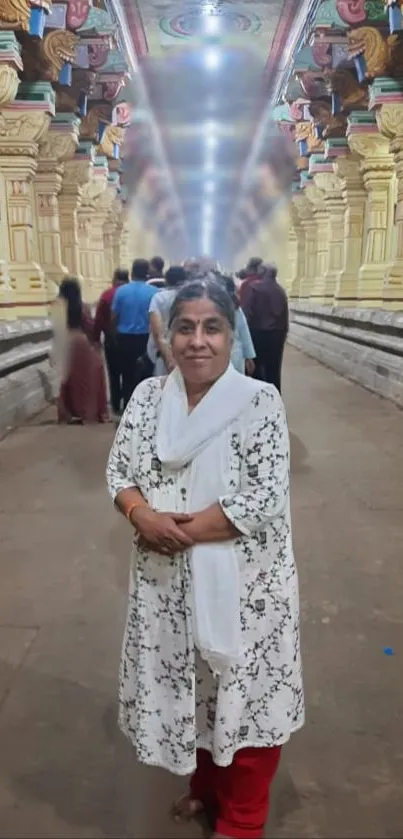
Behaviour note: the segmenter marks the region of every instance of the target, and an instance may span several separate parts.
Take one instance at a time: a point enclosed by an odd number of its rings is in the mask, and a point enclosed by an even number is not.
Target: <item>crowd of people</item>
[[[236,370],[256,379],[274,384],[281,393],[281,369],[284,346],[288,329],[288,309],[286,293],[277,281],[276,269],[257,258],[251,259],[245,270],[234,276],[223,274],[214,265],[193,259],[180,266],[171,266],[166,272],[163,259],[158,256],[149,261],[137,258],[133,263],[130,278],[128,270],[116,270],[110,287],[101,296],[93,319],[89,307],[82,303],[79,283],[72,278],[62,281],[60,288],[60,299],[64,301],[67,331],[64,340],[61,369],[61,384],[58,402],[58,417],[60,422],[103,422],[108,416],[106,389],[102,354],[103,350],[109,382],[110,407],[115,419],[119,419],[138,383],[151,376],[168,375],[175,366],[171,347],[168,323],[170,310],[179,289],[191,280],[213,280],[224,288],[231,298],[235,308],[235,324],[232,339],[231,361]]]

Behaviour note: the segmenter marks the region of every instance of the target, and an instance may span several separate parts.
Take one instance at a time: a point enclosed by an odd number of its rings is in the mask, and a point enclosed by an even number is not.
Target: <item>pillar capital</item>
[[[322,189],[318,185],[314,183],[309,183],[305,188],[306,197],[311,203],[313,207],[314,212],[323,212],[325,209],[324,199],[325,195]]]
[[[38,151],[38,144],[48,129],[50,119],[50,115],[42,110],[25,110],[20,107],[20,103],[14,103],[5,107],[0,113],[0,156],[12,159],[17,156],[36,158]]]
[[[73,158],[78,146],[79,130],[80,120],[72,114],[59,114],[52,119],[47,132],[42,139],[39,146],[40,167],[44,167],[48,161],[50,166],[55,163],[61,163]]]
[[[22,71],[23,67],[20,55],[20,47],[13,32],[6,32],[0,32],[0,107],[14,100],[18,90],[19,82],[18,72]]]
[[[344,157],[340,157],[334,161],[333,165],[335,172],[341,180],[342,182],[343,189],[348,191],[356,189],[363,189],[363,182],[361,168],[361,159],[356,155],[352,154],[348,154]]]
[[[343,185],[341,180],[335,172],[324,172],[313,175],[315,184],[324,194],[324,201],[335,198],[341,198],[342,194],[342,187]]]

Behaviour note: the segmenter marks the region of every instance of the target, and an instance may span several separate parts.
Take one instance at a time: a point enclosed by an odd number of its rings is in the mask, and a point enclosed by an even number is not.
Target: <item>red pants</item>
[[[210,753],[201,749],[197,749],[197,768],[191,780],[190,787],[191,797],[200,801],[217,815],[215,823],[215,831],[233,839],[261,839],[268,814],[270,785],[275,775],[280,760],[281,746],[277,747],[245,748],[235,752],[232,764],[227,767],[219,767],[214,764]]]

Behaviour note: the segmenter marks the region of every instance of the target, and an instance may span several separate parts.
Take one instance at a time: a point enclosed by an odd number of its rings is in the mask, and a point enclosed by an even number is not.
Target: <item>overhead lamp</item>
[[[220,60],[221,58],[220,53],[218,49],[214,47],[209,47],[211,48],[206,49],[203,56],[206,69],[213,71],[218,69],[220,64]]]
[[[207,158],[204,163],[204,170],[206,174],[212,174],[215,170],[215,165],[214,161],[210,158]]]
[[[205,218],[210,220],[213,214],[213,208],[211,204],[205,204],[203,208]]]
[[[215,192],[215,187],[216,189],[215,183],[212,181],[206,181],[204,185],[204,191],[209,194],[211,194]]]
[[[206,146],[211,149],[215,148],[217,144],[217,137],[211,134],[208,134],[205,139]]]
[[[218,35],[220,28],[220,19],[219,15],[214,13],[214,9],[205,14],[203,24],[204,22],[204,26],[203,26],[205,34],[210,35]]]

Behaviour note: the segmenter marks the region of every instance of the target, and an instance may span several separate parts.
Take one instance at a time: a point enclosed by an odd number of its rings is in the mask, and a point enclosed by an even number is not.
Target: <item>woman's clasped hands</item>
[[[181,553],[194,545],[193,540],[179,526],[191,522],[193,517],[189,514],[172,512],[158,512],[149,507],[135,507],[130,516],[130,522],[139,534],[139,545],[162,555],[172,556],[176,553]]]

